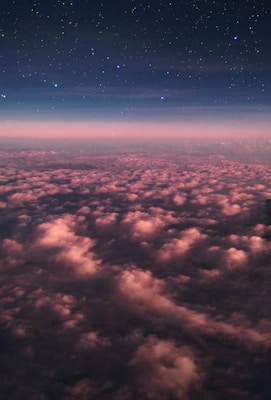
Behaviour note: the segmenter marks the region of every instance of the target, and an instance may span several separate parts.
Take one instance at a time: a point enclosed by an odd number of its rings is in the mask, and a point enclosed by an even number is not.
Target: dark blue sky
[[[249,115],[256,113],[258,119],[266,118],[270,104],[270,84],[271,54],[269,41],[270,31],[270,10],[266,1],[133,1],[129,0],[107,1],[37,1],[1,1],[0,49],[1,81],[0,116],[4,117],[61,118],[106,120],[111,118],[123,120],[155,120],[162,118],[190,118],[194,111],[198,118],[203,114],[218,118],[240,111]]]

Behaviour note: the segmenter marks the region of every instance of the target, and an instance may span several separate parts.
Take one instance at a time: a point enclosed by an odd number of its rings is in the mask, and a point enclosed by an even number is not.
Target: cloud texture
[[[271,182],[268,163],[258,159],[256,144],[248,144],[256,157],[246,162],[211,143],[199,154],[197,142],[182,144],[179,150],[175,146],[148,148],[137,146],[118,147],[107,153],[106,146],[75,147],[61,146],[23,149],[18,145],[5,145],[1,151],[0,222],[1,255],[0,264],[0,383],[3,398],[41,400],[111,399],[120,400],[145,399],[208,400],[227,399],[266,400],[270,398],[271,307],[270,302],[271,278],[270,265],[271,243],[270,217],[266,209],[266,201],[271,198]]]

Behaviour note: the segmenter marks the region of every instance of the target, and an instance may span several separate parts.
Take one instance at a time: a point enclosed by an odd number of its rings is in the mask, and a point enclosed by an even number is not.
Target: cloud
[[[10,239],[6,238],[5,240],[4,238],[2,245],[3,251],[9,255],[19,255],[22,253],[23,249],[23,248],[22,244],[13,239]]]
[[[50,222],[46,222],[39,225],[38,229],[40,233],[40,235],[36,242],[37,245],[44,246],[64,246],[68,243],[74,243],[77,239],[75,234],[73,230],[76,226],[75,218],[71,215],[67,215],[56,219]]]
[[[94,245],[94,241],[88,237],[76,234],[76,230],[79,224],[84,224],[84,217],[77,217],[67,214],[62,217],[40,224],[37,229],[38,237],[35,242],[35,247],[38,248],[51,249],[56,252],[52,256],[52,260],[59,264],[71,270],[80,275],[90,275],[96,272],[100,262],[95,258],[95,254],[90,250]]]
[[[9,196],[8,201],[12,203],[17,203],[19,204],[23,202],[27,202],[36,201],[37,198],[36,197],[33,193],[29,192],[27,193],[15,193]]]
[[[79,342],[79,346],[83,346],[85,348],[93,348],[100,345],[105,346],[111,345],[108,339],[106,338],[101,338],[98,332],[87,332],[89,333],[84,333],[81,337]]]
[[[140,393],[147,399],[167,399],[171,397],[178,399],[189,399],[189,390],[192,386],[196,386],[199,382],[199,376],[194,358],[191,352],[188,348],[177,347],[172,341],[160,340],[153,336],[149,336],[145,343],[139,346],[130,364],[140,370],[140,372],[137,378]]]
[[[199,241],[205,239],[206,235],[201,233],[199,229],[195,227],[183,231],[179,238],[174,238],[165,243],[162,247],[157,253],[157,260],[164,262],[172,260],[177,259],[185,255],[192,247],[195,244]]]
[[[70,295],[62,295],[58,293],[52,296],[45,294],[41,295],[36,301],[35,304],[35,308],[38,310],[46,308],[52,309],[50,310],[54,312],[62,319],[69,319],[76,302],[74,298]]]
[[[2,259],[3,264],[6,264],[6,266],[11,265],[18,264],[16,263],[21,262],[24,256],[24,251],[23,247],[21,243],[14,239],[11,239],[7,238],[2,241],[2,248],[3,256],[6,257]]]
[[[7,203],[2,201],[0,201],[0,209],[8,208],[7,207]]]
[[[95,222],[98,229],[105,231],[111,228],[114,228],[115,224],[116,226],[117,218],[118,214],[114,212],[112,213],[110,213],[104,214],[97,218]]]
[[[174,205],[175,203],[177,206],[181,206],[185,204],[186,202],[186,196],[184,195],[176,194],[173,198]]]
[[[131,211],[127,213],[124,217],[121,222],[121,226],[125,229],[130,233],[133,240],[140,241],[146,241],[151,240],[165,227],[170,224],[177,222],[177,220],[171,213],[167,213],[163,210],[152,206],[149,210],[149,213],[140,211]]]
[[[132,202],[136,201],[139,198],[137,194],[133,193],[129,193],[128,195],[127,193],[127,199]]]
[[[239,250],[235,248],[231,247],[225,251],[225,256],[227,267],[227,268],[231,269],[243,267],[247,261],[247,255],[243,250]]]
[[[1,147],[0,284],[0,340],[2,347],[0,373],[2,395],[7,398],[47,399],[54,398],[69,400],[95,398],[104,400],[159,399],[216,399],[223,393],[225,398],[269,398],[270,374],[267,365],[271,345],[270,298],[270,228],[266,214],[265,200],[270,197],[269,163],[239,161],[235,153],[229,153],[229,149],[244,149],[242,141],[228,147],[217,143],[178,141],[173,143],[156,141],[142,146],[138,142],[109,144],[104,142],[63,144],[29,142],[21,151],[19,141],[11,152],[9,145]],[[260,152],[255,140],[248,148]]]
[[[261,252],[270,250],[271,246],[270,243],[263,238],[255,235],[247,236],[229,235],[229,239],[233,244],[242,248],[252,253],[259,253]],[[264,228],[265,229],[259,227],[259,225],[258,225],[252,230],[256,231],[255,230],[259,233],[259,231],[263,233],[263,236],[268,233],[269,230],[268,227]]]
[[[271,335],[267,333],[263,333],[259,332],[253,328],[248,326],[237,325],[231,321],[222,321],[211,318],[206,312],[199,312],[182,305],[176,304],[169,296],[165,294],[166,285],[165,281],[154,278],[150,271],[144,271],[133,268],[122,273],[119,284],[119,289],[126,302],[140,314],[148,315],[150,319],[152,315],[160,316],[170,323],[188,331],[198,332],[213,336],[221,334],[234,337],[239,340],[244,340],[254,343],[260,343],[269,347],[271,346]]]

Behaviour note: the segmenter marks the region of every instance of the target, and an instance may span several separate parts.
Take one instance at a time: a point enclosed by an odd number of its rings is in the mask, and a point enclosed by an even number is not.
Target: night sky
[[[65,120],[105,122],[150,122],[172,121],[176,124],[208,123],[208,127],[215,121],[242,123],[244,128],[250,127],[252,123],[259,128],[264,125],[266,131],[270,117],[270,84],[271,54],[269,40],[270,32],[270,12],[267,1],[134,1],[130,0],[106,1],[18,1],[1,1],[0,50],[1,80],[0,114],[2,121],[26,120],[34,121],[39,120],[46,121]],[[1,135],[5,134],[2,128]]]
[[[270,1],[187,0],[183,1],[95,0],[2,0],[0,10],[0,400],[271,400],[271,354],[271,90]]]

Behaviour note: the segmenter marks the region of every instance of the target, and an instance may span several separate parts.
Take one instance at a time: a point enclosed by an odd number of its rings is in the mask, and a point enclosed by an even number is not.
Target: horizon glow
[[[265,119],[260,120],[254,117],[249,120],[246,118],[228,118],[212,121],[208,119],[201,119],[178,121],[126,121],[108,120],[104,121],[52,120],[17,120],[13,121],[7,120],[1,123],[0,128],[0,137],[21,138],[57,138],[70,139],[79,137],[82,138],[109,138],[146,139],[163,138],[167,139],[174,138],[216,138],[218,139],[222,137],[231,138],[245,137],[250,138],[270,136],[270,118],[267,114]]]

